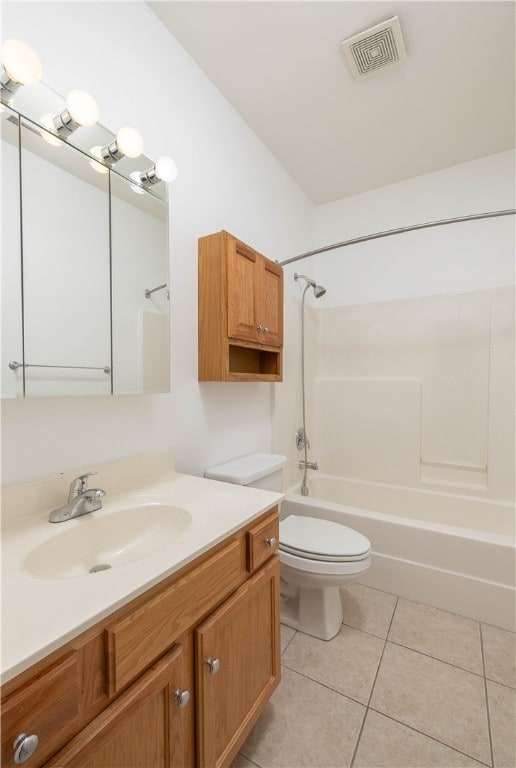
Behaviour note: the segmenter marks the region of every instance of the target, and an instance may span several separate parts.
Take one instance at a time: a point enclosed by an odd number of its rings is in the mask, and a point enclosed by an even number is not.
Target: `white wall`
[[[514,250],[510,247],[514,242],[514,216],[427,229],[398,235],[336,250],[300,263],[314,271],[318,281],[332,286],[325,297],[319,300],[318,307],[338,306],[498,287],[514,281]],[[316,209],[315,232],[315,248],[352,238],[408,225],[515,207],[515,151],[509,151],[493,155],[334,202]]]
[[[311,441],[311,455],[325,472],[360,479],[510,499],[514,490],[514,216],[441,227],[392,237],[312,257],[289,267],[306,273],[328,288],[325,296],[315,301],[311,296],[306,318],[307,431]],[[505,152],[316,208],[316,247],[404,225],[493,210],[514,208],[514,152]],[[286,282],[297,297],[286,297],[287,334],[296,344],[285,357],[287,387],[275,397],[273,447],[290,455],[292,461],[301,458],[294,446],[293,434],[301,422],[299,373],[300,299],[302,288],[289,277]],[[292,466],[291,480],[300,475]]]
[[[23,38],[37,50],[43,61],[45,82],[64,94],[77,87],[92,91],[101,108],[101,121],[112,130],[131,123],[144,135],[148,157],[170,154],[180,167],[180,178],[171,189],[171,229],[172,395],[57,398],[2,402],[2,482],[9,484],[68,470],[92,468],[102,462],[168,448],[175,449],[177,469],[201,475],[205,468],[243,453],[270,448],[270,388],[269,384],[197,384],[197,237],[225,228],[273,259],[281,259],[310,247],[313,221],[312,205],[202,72],[142,2],[84,3],[11,2],[2,6],[2,36]]]

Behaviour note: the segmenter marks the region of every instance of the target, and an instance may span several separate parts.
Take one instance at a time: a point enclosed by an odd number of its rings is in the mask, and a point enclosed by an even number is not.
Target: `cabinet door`
[[[197,730],[198,764],[202,768],[214,768],[229,766],[280,680],[279,613],[279,557],[274,557],[196,630]],[[211,672],[208,662],[213,663]]]
[[[228,337],[241,339],[249,341],[258,341],[258,325],[256,313],[257,254],[251,249],[230,236],[227,237],[227,285],[228,307]]]
[[[268,259],[261,258],[260,263],[258,287],[257,316],[258,321],[265,329],[261,337],[262,342],[267,345],[278,346],[283,346],[283,271],[281,267]]]
[[[184,768],[194,765],[193,723],[193,704],[191,700],[183,709],[178,706],[176,691],[183,691],[187,686],[191,692],[193,665],[191,640],[189,645],[179,645],[145,674],[47,763],[46,768]]]

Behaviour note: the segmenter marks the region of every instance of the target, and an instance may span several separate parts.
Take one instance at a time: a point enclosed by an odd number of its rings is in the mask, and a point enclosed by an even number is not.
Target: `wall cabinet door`
[[[197,702],[197,735],[198,765],[204,768],[217,768],[230,765],[244,739],[252,728],[280,679],[279,614],[279,559],[275,557],[248,581],[195,631]]]
[[[228,252],[227,256],[228,306],[228,337],[250,341],[259,341],[256,308],[258,256],[254,251],[231,237],[227,241]]]
[[[194,710],[192,698],[183,709],[178,706],[176,691],[192,690],[192,652],[187,645],[179,645],[155,665],[46,764],[46,768],[151,768],[188,768],[194,765],[194,751],[193,736]]]
[[[260,339],[263,344],[282,347],[283,343],[283,269],[269,259],[261,258],[258,286],[258,307],[257,316],[264,330],[260,333]]]

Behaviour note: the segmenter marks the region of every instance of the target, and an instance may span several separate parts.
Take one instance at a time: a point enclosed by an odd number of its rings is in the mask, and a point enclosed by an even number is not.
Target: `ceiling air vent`
[[[361,80],[384,71],[407,59],[398,17],[394,16],[381,23],[347,39],[340,42],[342,48],[355,79]]]

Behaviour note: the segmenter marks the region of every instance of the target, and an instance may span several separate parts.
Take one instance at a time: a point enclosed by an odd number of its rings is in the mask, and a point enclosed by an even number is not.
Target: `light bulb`
[[[40,122],[43,127],[47,129],[46,131],[42,131],[41,136],[49,145],[57,147],[61,146],[61,142],[54,134],[53,136],[54,128],[53,115],[49,113],[43,114],[40,119]]]
[[[143,139],[139,133],[134,128],[128,127],[124,127],[119,130],[116,136],[116,141],[119,152],[123,155],[131,158],[135,158],[142,154],[144,145],[143,144]]]
[[[97,160],[90,159],[89,163],[92,168],[97,172],[101,174],[107,174],[109,171],[102,162],[101,147],[99,146],[95,146],[90,149],[90,154],[97,158],[100,162],[95,161]]]
[[[76,89],[70,92],[67,98],[66,103],[67,109],[73,121],[81,126],[92,126],[97,122],[99,115],[99,110],[95,101],[91,95],[85,91]]]
[[[130,185],[131,190],[138,194],[144,194],[144,190],[139,186],[141,178],[140,172],[135,171],[130,174],[130,178],[138,183]]]
[[[42,78],[42,66],[39,58],[32,48],[22,41],[15,39],[9,39],[1,47],[0,52],[0,56],[2,63],[9,78],[15,82],[22,85],[31,85],[36,83]]]
[[[172,182],[176,180],[178,176],[178,169],[176,164],[170,157],[162,156],[155,161],[155,174],[158,179],[167,182]]]

